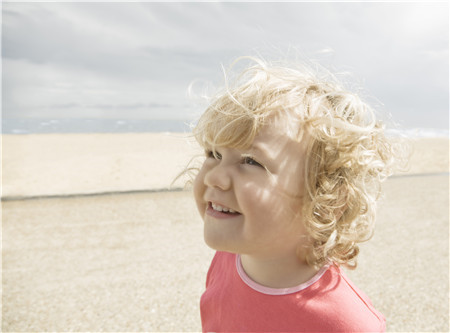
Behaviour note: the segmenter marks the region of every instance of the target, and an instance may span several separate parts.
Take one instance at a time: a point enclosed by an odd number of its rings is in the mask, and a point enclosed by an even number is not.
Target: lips
[[[211,216],[218,218],[229,218],[239,216],[242,214],[228,207],[224,206],[223,205],[211,202],[208,202],[208,206],[206,210],[206,213]]]

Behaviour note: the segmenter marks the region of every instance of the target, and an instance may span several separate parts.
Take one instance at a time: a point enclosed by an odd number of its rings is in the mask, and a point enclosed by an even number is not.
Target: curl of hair
[[[193,130],[193,134],[201,145],[210,149],[222,146],[241,148],[249,147],[261,128],[274,116],[288,117],[291,126],[287,130],[293,139],[300,140],[308,134],[305,173],[306,193],[301,210],[312,244],[306,259],[311,266],[318,267],[329,261],[352,268],[356,267],[356,258],[359,252],[358,244],[371,238],[373,233],[377,199],[380,194],[380,183],[393,173],[401,147],[385,135],[384,125],[376,119],[374,110],[355,94],[343,88],[342,84],[325,69],[313,70],[303,64],[299,67],[272,65],[259,59],[244,57],[255,63],[242,71],[233,84],[226,80],[225,89],[215,96]]]

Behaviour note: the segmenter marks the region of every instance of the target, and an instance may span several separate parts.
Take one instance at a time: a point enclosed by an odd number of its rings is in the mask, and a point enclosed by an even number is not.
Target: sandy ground
[[[189,134],[175,133],[142,133],[140,134],[68,134],[2,135],[2,197],[7,198],[116,192],[135,190],[166,189],[194,156],[202,156],[203,152]],[[423,173],[448,172],[449,160],[449,140],[444,138],[413,140],[412,145],[414,152],[408,173]],[[180,179],[171,186],[178,188],[183,187],[184,182]]]
[[[189,191],[179,191],[2,201],[2,332],[31,331],[39,332],[56,331],[200,331],[198,303],[204,286],[205,276],[213,252],[202,243],[202,224]],[[358,270],[349,273],[355,283],[369,295],[375,305],[387,318],[389,331],[428,332],[449,330],[449,225],[448,139],[430,139],[415,142],[416,151],[409,173],[390,178],[385,185],[385,198],[380,202],[377,230],[373,240],[363,245]],[[102,144],[86,141],[77,149],[94,150],[91,154],[80,152],[77,159],[68,153],[59,161],[57,154],[64,144],[62,138],[53,146],[31,137],[27,140],[18,136],[3,141],[3,196],[36,196],[54,194],[63,189],[69,193],[88,193],[124,190],[125,175],[130,176],[129,184],[139,184],[138,189],[167,187],[167,181],[180,171],[193,146],[187,144],[184,151],[178,146],[164,143],[183,140],[179,135],[154,135],[155,145],[148,135],[133,135],[136,146],[123,146],[122,151],[104,135],[103,144],[115,146],[100,156]],[[101,182],[83,173],[79,177],[95,187],[81,187],[72,192],[67,184],[61,187],[54,181],[79,173],[82,165],[96,177],[101,176],[92,169],[110,170],[107,164],[122,155],[121,180],[108,187],[97,187]],[[132,155],[140,163],[164,161],[165,180],[143,177],[140,185],[139,174],[145,166],[133,166],[133,172],[125,170],[125,161]],[[158,169],[160,165],[146,164],[148,171]],[[19,157],[27,148],[30,155]],[[138,155],[147,152],[154,157]],[[45,158],[53,158],[52,164]]]
[[[135,133],[131,134],[68,134],[2,135],[3,172],[2,197],[21,197],[116,192],[131,190],[167,189],[178,175],[186,166],[192,157],[203,153],[189,134],[173,133]],[[183,187],[183,182],[176,182],[173,187]]]
[[[202,225],[189,194],[185,192],[165,193],[135,194],[61,199],[47,199],[7,202],[3,204],[3,331],[108,331],[200,331],[198,305],[204,278],[212,252],[202,242]]]

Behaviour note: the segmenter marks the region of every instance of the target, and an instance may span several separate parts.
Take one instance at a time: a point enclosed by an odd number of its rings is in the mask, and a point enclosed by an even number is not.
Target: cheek
[[[264,184],[264,182],[255,183],[248,183],[242,190],[236,192],[239,196],[238,200],[240,203],[242,209],[246,210],[248,214],[263,220],[266,220],[277,215],[281,209],[282,202],[278,196],[274,192],[274,188],[268,184]]]
[[[247,211],[253,217],[258,219],[260,224],[273,224],[278,225],[295,223],[296,225],[301,217],[301,199],[295,198],[276,187],[274,187],[269,185],[265,188],[255,184],[254,186],[247,186],[243,192],[242,190],[240,201],[247,210]]]

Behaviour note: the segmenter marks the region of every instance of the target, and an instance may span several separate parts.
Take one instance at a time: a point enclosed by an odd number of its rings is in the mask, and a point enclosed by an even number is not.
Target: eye
[[[222,159],[222,155],[216,151],[217,152],[215,152],[211,150],[207,150],[206,149],[205,154],[207,158],[211,158],[215,159],[220,160]]]
[[[246,164],[254,166],[256,166],[264,168],[261,164],[251,157],[249,156],[244,156],[243,159],[243,163]]]

